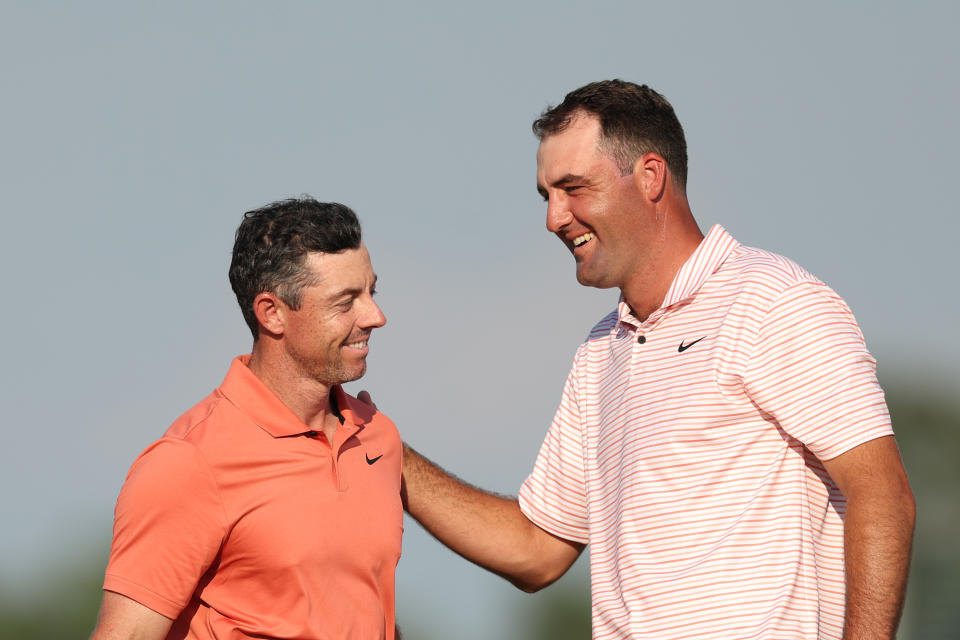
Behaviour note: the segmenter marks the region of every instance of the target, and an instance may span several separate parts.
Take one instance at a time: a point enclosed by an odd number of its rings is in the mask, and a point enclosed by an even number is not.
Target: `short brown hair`
[[[647,86],[615,79],[590,83],[567,94],[561,104],[547,108],[533,124],[533,131],[541,141],[546,137],[563,131],[578,114],[586,113],[597,117],[601,127],[600,148],[614,160],[624,175],[631,171],[637,159],[647,152],[655,152],[662,156],[680,189],[685,190],[687,175],[687,154],[684,132],[671,104],[660,94]]]

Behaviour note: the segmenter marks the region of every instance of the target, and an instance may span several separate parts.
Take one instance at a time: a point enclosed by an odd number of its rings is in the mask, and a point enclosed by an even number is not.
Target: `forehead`
[[[540,143],[537,154],[538,174],[549,182],[553,173],[569,173],[584,169],[595,162],[600,156],[599,148],[600,124],[598,119],[591,115],[576,115],[563,131],[545,137]]]
[[[356,249],[349,249],[336,253],[309,252],[306,257],[305,265],[312,275],[312,286],[324,293],[335,294],[346,289],[363,289],[375,278],[369,254],[364,244]]]

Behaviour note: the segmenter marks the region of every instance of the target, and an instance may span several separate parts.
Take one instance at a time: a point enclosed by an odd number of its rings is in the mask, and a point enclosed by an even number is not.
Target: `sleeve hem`
[[[589,544],[589,536],[588,532],[581,531],[556,521],[533,507],[526,499],[522,490],[518,498],[521,513],[529,520],[537,526],[555,536],[571,541],[583,544]]]
[[[880,428],[864,433],[859,433],[857,439],[844,442],[821,453],[814,452],[821,461],[829,461],[853,449],[858,446],[883,437],[894,436],[894,433],[890,427]]]
[[[114,592],[129,598],[174,621],[185,608],[185,604],[179,604],[127,579],[107,573],[104,579],[103,590]]]

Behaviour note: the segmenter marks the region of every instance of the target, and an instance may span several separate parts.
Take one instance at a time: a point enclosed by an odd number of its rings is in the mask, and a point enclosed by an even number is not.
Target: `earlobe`
[[[266,332],[273,335],[278,336],[284,334],[285,320],[285,312],[286,308],[276,295],[270,292],[262,292],[255,297],[253,304],[253,311],[262,329]]]
[[[638,158],[633,167],[633,179],[636,187],[648,200],[657,201],[662,197],[667,181],[667,168],[665,159],[657,153],[649,152]]]

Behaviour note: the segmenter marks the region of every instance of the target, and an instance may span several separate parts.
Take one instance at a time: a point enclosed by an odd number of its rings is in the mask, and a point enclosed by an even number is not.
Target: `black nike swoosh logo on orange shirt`
[[[365,455],[366,461],[368,465],[372,465],[377,462],[377,461],[383,457],[383,454],[380,455],[375,457],[371,459],[368,455]]]
[[[704,336],[690,343],[685,345],[682,340],[678,348],[678,352],[682,352],[684,351],[705,338],[707,336]]]

